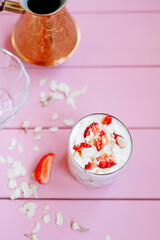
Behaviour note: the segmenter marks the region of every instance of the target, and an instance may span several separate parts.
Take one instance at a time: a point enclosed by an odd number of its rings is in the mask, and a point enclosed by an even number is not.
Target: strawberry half
[[[101,168],[109,168],[115,165],[116,165],[116,163],[112,157],[106,154],[105,154],[101,156],[96,158],[96,159],[99,163],[98,167]]]
[[[111,124],[112,120],[112,117],[108,115],[109,116],[105,116],[102,120],[101,123],[104,124],[108,125]]]
[[[104,130],[100,131],[96,140],[96,145],[95,143],[98,152],[99,151],[102,149],[103,149],[103,147],[107,144],[108,140],[106,135],[104,131],[102,131]]]
[[[55,155],[51,153],[50,153],[46,155],[42,157],[42,158],[39,162],[35,171],[35,178],[40,184],[44,184],[48,183],[50,176],[53,163],[54,157]]]
[[[99,131],[100,129],[98,125],[98,123],[94,122],[92,123],[85,129],[84,134],[84,138],[85,138],[90,135],[91,130],[92,131],[94,136],[96,136],[96,135]]]
[[[81,153],[84,147],[85,148],[89,148],[92,147],[88,144],[84,142],[83,142],[79,145],[74,145],[73,148],[75,151],[79,152],[80,156],[81,154]]]

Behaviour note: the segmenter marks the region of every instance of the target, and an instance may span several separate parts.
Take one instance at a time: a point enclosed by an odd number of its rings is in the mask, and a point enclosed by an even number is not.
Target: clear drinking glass
[[[132,151],[132,139],[130,134],[126,126],[118,119],[110,115],[102,113],[95,113],[84,117],[77,122],[72,129],[69,137],[68,152],[68,166],[73,176],[80,182],[86,185],[94,187],[98,187],[106,185],[113,181],[115,177],[122,169],[125,166],[129,159],[131,155]],[[78,139],[81,139],[82,143],[84,141],[82,135],[87,126],[91,124],[93,122],[98,122],[102,118],[106,116],[111,116],[112,118],[112,123],[114,124],[115,128],[115,130],[117,126],[123,132],[124,140],[125,138],[127,144],[126,147],[126,153],[122,159],[119,165],[118,164],[114,166],[104,170],[104,173],[97,173],[86,170],[85,169],[82,165],[78,163],[74,156],[73,148],[74,142],[75,137],[79,136]]]
[[[29,84],[30,82],[29,77],[20,59],[8,51],[4,49],[0,49],[0,128],[1,128],[11,120],[21,108],[24,104],[27,98]]]

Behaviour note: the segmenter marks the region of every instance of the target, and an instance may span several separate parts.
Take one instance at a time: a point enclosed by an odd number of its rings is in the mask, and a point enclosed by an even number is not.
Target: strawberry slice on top
[[[102,124],[107,125],[111,124],[112,121],[112,117],[108,115],[104,117],[101,122]]]
[[[84,134],[84,138],[87,138],[85,137],[90,136],[91,132],[92,132],[95,137],[100,130],[99,125],[99,124],[95,122],[92,123],[85,129]]]
[[[106,145],[108,141],[108,139],[104,131],[102,130],[101,130],[98,135],[97,139],[96,140],[96,145],[95,143],[97,150],[98,151],[99,151],[104,148],[105,144]]]
[[[101,168],[109,168],[115,165],[116,165],[116,163],[113,158],[113,157],[107,154],[105,154],[101,156],[96,158],[97,161],[99,162],[98,167]]]
[[[35,179],[41,184],[45,184],[49,182],[51,171],[53,163],[54,157],[55,155],[51,153],[48,154],[42,157],[38,164],[36,169],[35,172]]]
[[[81,153],[84,147],[85,148],[89,148],[92,147],[88,144],[84,142],[83,142],[79,145],[74,145],[73,148],[76,152],[77,151],[81,156]]]

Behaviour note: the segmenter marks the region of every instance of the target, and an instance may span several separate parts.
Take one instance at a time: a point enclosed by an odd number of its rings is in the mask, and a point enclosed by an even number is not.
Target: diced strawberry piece
[[[90,131],[92,131],[95,137],[96,135],[99,131],[100,129],[98,125],[98,123],[94,122],[91,124],[85,129],[84,134],[84,138],[85,138],[90,135]]]
[[[116,163],[112,157],[107,155],[108,154],[105,154],[101,156],[96,158],[97,161],[99,161],[99,163],[98,167],[101,168],[109,168],[115,165],[116,165]]]
[[[89,148],[92,147],[88,144],[84,142],[83,142],[79,145],[74,145],[73,148],[75,151],[79,152],[80,155],[81,153],[84,147],[85,148]]]
[[[51,153],[50,153],[46,155],[42,157],[42,158],[39,162],[35,171],[35,178],[40,184],[44,184],[48,183],[50,176],[53,163],[54,157],[55,155]]]
[[[96,140],[96,144],[95,144],[98,151],[101,151],[99,150],[103,149],[103,147],[107,144],[108,140],[106,135],[104,131],[102,131],[104,130],[100,131]]]
[[[86,165],[85,164],[85,169],[88,170],[90,170],[94,168],[95,166],[96,165],[90,162]]]
[[[102,120],[101,123],[104,124],[108,125],[111,124],[112,120],[112,117],[108,115],[109,116],[105,116]]]

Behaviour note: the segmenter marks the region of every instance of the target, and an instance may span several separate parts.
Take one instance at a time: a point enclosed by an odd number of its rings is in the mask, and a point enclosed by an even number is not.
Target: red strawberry
[[[106,135],[104,131],[102,131],[104,130],[100,131],[96,140],[96,144],[95,144],[98,151],[99,151],[107,144],[108,140]]]
[[[112,120],[112,117],[108,115],[109,116],[105,116],[102,120],[101,123],[104,124],[108,125],[111,124]]]
[[[95,166],[96,165],[90,162],[86,165],[85,164],[85,169],[88,170],[90,170],[94,168]]]
[[[99,161],[99,163],[98,167],[101,168],[109,168],[115,165],[116,165],[116,163],[111,156],[109,156],[106,154],[105,154],[101,156],[96,158],[97,161]]]
[[[35,172],[35,178],[40,184],[44,184],[48,183],[50,176],[53,163],[53,160],[55,155],[51,153],[48,154],[42,157],[38,164],[36,169]]]
[[[100,129],[98,125],[99,124],[94,122],[91,124],[85,129],[84,134],[84,138],[85,138],[90,135],[90,131],[92,131],[94,135],[94,136],[98,133]]]
[[[80,155],[81,153],[84,147],[85,148],[89,148],[92,147],[88,144],[84,142],[83,142],[79,145],[74,145],[73,148],[74,150],[79,152]]]

